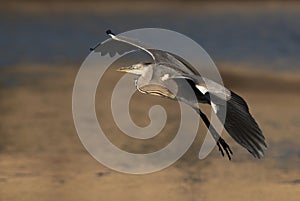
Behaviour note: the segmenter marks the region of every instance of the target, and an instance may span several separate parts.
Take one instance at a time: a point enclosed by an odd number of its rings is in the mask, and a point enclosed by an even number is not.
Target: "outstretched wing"
[[[225,101],[229,100],[231,95],[229,90],[220,84],[217,83],[207,78],[196,75],[190,75],[184,74],[180,75],[176,74],[172,76],[171,75],[170,79],[184,79],[189,80],[190,84],[192,82],[198,91],[202,93],[202,94],[204,97],[206,93],[208,93],[217,97],[214,101],[215,104],[220,104],[225,103]],[[208,96],[207,96],[208,98],[210,97]]]
[[[256,122],[250,113],[248,106],[244,99],[235,93],[231,91],[231,98],[227,102],[227,109],[225,122],[224,126],[232,138],[249,151],[254,157],[260,158],[264,156],[264,152],[267,148],[266,142],[261,130]],[[217,117],[218,115],[218,111],[216,111]]]
[[[147,48],[146,48],[144,44],[142,44],[142,42],[132,39],[121,36],[117,36],[114,34],[109,30],[108,29],[107,34],[114,40],[119,41],[130,45],[140,49],[144,51],[150,55],[155,62],[156,60],[156,59],[152,52]]]
[[[95,46],[96,47],[90,48],[90,50],[101,54],[101,56],[104,56],[108,54],[111,57],[115,56],[117,54],[122,55],[126,53],[139,50],[140,49],[136,47],[126,43],[122,43],[114,40],[110,38],[100,43]]]
[[[260,158],[264,156],[264,151],[267,147],[264,136],[258,125],[250,113],[248,106],[244,99],[235,93],[218,84],[213,81],[203,77],[186,75],[182,75],[180,76],[175,76],[175,79],[187,79],[193,82],[197,90],[198,88],[198,93],[200,92],[202,96],[207,99],[206,103],[210,103],[214,112],[220,119],[220,111],[224,110],[226,105],[226,117],[224,125],[225,128],[231,137],[237,142],[245,148],[255,157]]]
[[[140,41],[130,38],[118,35],[113,34],[109,29],[107,33],[111,38],[110,40],[116,41],[120,43],[119,44],[115,44],[115,47],[110,47],[114,44],[110,42],[110,45],[107,46],[113,50],[116,47],[120,47],[120,44],[123,43],[124,47],[120,48],[124,53],[128,51],[128,52],[134,50],[141,50],[145,52],[149,55],[150,55],[153,60],[156,64],[171,65],[179,71],[186,74],[194,74],[198,75],[198,73],[190,64],[180,57],[171,53],[164,51],[160,50],[152,49],[148,47]],[[116,52],[119,50],[115,50]]]

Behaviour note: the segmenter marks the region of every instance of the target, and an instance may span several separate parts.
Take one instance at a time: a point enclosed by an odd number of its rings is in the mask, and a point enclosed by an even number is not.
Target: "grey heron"
[[[199,103],[206,104],[210,104],[217,117],[219,111],[222,106],[215,100],[222,99],[226,104],[227,109],[226,118],[224,123],[224,127],[231,137],[239,144],[248,150],[254,157],[259,158],[264,157],[264,152],[267,148],[264,135],[256,122],[250,113],[248,106],[244,99],[232,91],[213,81],[198,74],[192,66],[179,56],[164,51],[147,48],[138,42],[125,37],[117,36],[109,30],[107,32],[111,39],[134,47],[143,51],[152,57],[153,62],[142,62],[134,64],[130,66],[119,68],[118,71],[134,74],[138,76],[135,82],[136,88],[142,93],[156,95],[174,100],[182,101],[190,106],[199,114],[215,140],[220,151],[223,156],[226,154],[230,161],[232,152],[229,146],[211,124],[208,118],[199,108]],[[189,85],[196,96],[197,102],[192,102],[190,96],[183,87],[183,81]],[[95,50],[99,45],[90,50]],[[210,99],[213,95],[214,99]]]

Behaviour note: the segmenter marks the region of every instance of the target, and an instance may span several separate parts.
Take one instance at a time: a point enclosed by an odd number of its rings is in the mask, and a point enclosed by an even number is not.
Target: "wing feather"
[[[267,147],[264,137],[261,130],[249,111],[249,108],[245,100],[235,93],[216,83],[206,78],[201,77],[197,76],[185,75],[181,75],[173,77],[175,79],[185,79],[189,80],[194,83],[196,90],[204,97],[208,99],[206,103],[210,103],[216,115],[220,118],[220,111],[225,109],[224,107],[226,106],[226,116],[224,126],[227,131],[232,138],[238,143],[245,148],[255,157],[260,158],[264,156],[264,151]]]
[[[224,126],[227,131],[228,131],[229,135],[241,145],[247,149],[254,157],[260,158],[264,156],[264,151],[267,147],[265,142],[265,138],[263,135],[261,130],[256,122],[250,113],[247,103],[239,96],[235,93],[231,91],[231,98],[227,102],[227,109],[226,118]]]
[[[117,41],[131,46],[139,49],[145,52],[150,55],[155,63],[160,64],[168,65],[172,65],[173,68],[177,68],[177,70],[182,72],[183,73],[192,75],[194,74],[198,75],[198,72],[186,61],[182,58],[174,54],[165,51],[154,49],[152,49],[145,44],[138,40],[118,35],[113,34],[111,31],[107,31],[108,34],[111,38],[111,40]],[[135,48],[131,48],[131,49],[126,46],[123,48],[125,53],[128,50],[132,50]]]

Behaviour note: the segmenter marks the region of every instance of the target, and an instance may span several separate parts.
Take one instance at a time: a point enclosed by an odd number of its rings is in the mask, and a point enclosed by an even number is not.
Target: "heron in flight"
[[[223,156],[226,154],[230,161],[232,152],[229,146],[211,124],[208,118],[199,108],[199,103],[211,105],[214,112],[218,117],[221,107],[225,106],[219,102],[225,102],[226,106],[226,118],[224,123],[224,127],[231,137],[239,144],[248,150],[255,158],[262,158],[267,147],[264,136],[261,130],[249,111],[247,104],[244,99],[232,91],[213,81],[200,75],[191,65],[179,56],[164,51],[147,48],[139,42],[131,39],[113,34],[109,29],[106,33],[112,38],[108,40],[117,41],[134,47],[148,54],[152,58],[153,62],[140,62],[127,67],[118,68],[118,71],[134,74],[138,76],[135,81],[135,85],[139,92],[146,94],[154,95],[184,102],[190,106],[198,113],[215,140],[220,152]],[[187,83],[196,97],[196,102],[192,100],[191,96],[184,83]],[[95,50],[101,43],[90,49]]]

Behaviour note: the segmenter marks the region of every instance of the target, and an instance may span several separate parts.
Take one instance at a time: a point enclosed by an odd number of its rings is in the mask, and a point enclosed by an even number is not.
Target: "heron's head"
[[[122,67],[118,69],[117,70],[117,71],[122,72],[131,73],[137,75],[143,75],[147,70],[152,63],[148,62],[142,62],[140,63],[134,64],[130,66],[126,67]]]

